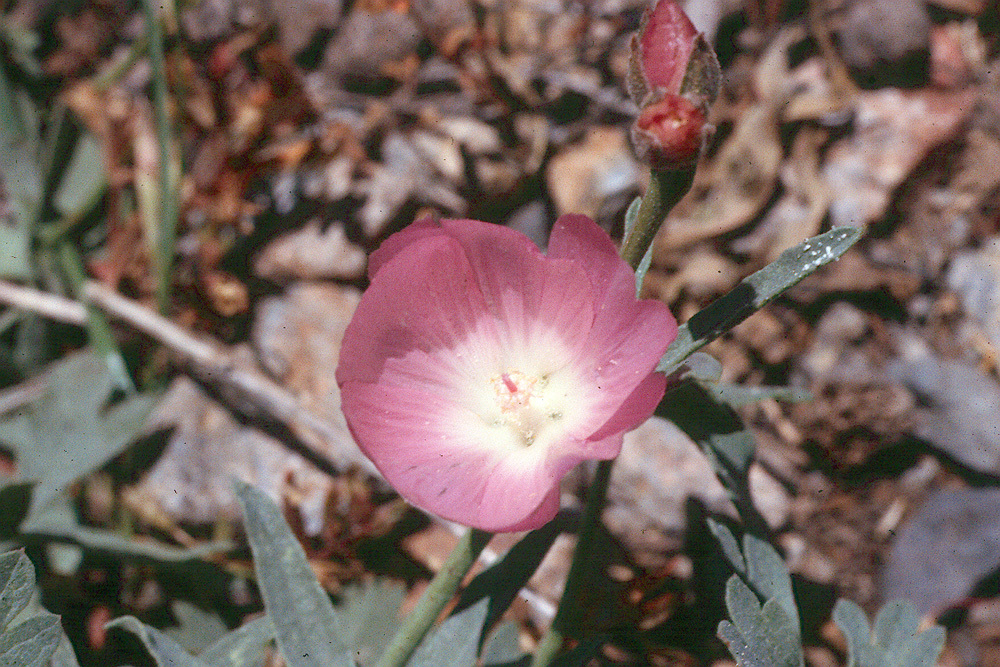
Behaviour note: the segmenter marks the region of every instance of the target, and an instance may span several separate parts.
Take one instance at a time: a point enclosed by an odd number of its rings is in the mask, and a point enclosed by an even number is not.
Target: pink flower
[[[473,220],[419,221],[387,239],[370,258],[370,284],[344,337],[336,377],[342,393],[342,408],[357,443],[397,491],[411,503],[446,519],[490,531],[528,530],[543,525],[558,512],[560,479],[576,464],[587,459],[610,459],[618,455],[624,434],[648,419],[664,392],[665,379],[653,369],[678,331],[676,322],[662,302],[635,299],[634,272],[620,259],[610,238],[592,221],[583,215],[565,215],[556,222],[545,257],[527,237],[507,228]]]

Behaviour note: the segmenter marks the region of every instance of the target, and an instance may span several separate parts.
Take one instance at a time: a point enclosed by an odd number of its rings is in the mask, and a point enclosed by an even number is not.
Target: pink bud
[[[661,88],[667,93],[680,94],[688,63],[699,34],[687,16],[674,0],[659,0],[645,12],[638,34],[633,39],[633,54],[638,56],[638,63],[647,92],[652,89]],[[641,104],[641,99],[636,101]]]
[[[657,169],[672,169],[691,165],[698,159],[707,131],[705,111],[686,98],[679,95],[667,95],[661,99],[649,102],[639,113],[632,128],[632,139],[639,157]]]
[[[633,138],[639,155],[656,169],[687,168],[697,160],[710,127],[706,124],[708,107],[715,99],[719,90],[720,70],[715,53],[674,0],[657,0],[645,13],[638,32],[633,38],[629,76],[627,82],[629,93],[640,108],[640,115],[633,129]]]

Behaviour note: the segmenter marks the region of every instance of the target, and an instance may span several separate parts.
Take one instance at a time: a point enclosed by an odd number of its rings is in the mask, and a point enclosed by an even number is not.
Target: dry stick
[[[197,338],[168,319],[138,303],[124,297],[103,285],[90,281],[84,285],[82,297],[110,315],[127,323],[158,341],[191,363],[202,377],[236,390],[252,404],[281,423],[294,423],[309,429],[333,446],[343,440],[343,432],[302,406],[293,394],[261,375],[236,368],[230,354],[220,345]],[[355,451],[343,448],[332,454],[336,464],[356,463],[370,472],[374,472],[370,463]],[[316,451],[303,442],[313,455],[321,460],[330,460],[331,452]]]
[[[53,320],[85,327],[87,320],[86,306],[75,301],[30,288],[25,287],[12,283],[0,281],[0,301],[18,309],[33,312]]]

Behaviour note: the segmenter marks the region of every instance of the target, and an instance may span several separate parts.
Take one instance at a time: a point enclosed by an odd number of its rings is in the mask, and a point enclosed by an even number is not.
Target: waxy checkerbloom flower
[[[527,530],[543,525],[558,512],[560,479],[580,461],[615,458],[625,434],[648,418],[663,395],[666,380],[653,370],[677,332],[676,321],[662,302],[635,299],[635,277],[605,232],[584,215],[565,215],[555,223],[546,257],[526,236],[504,227],[471,220],[419,221],[387,239],[370,258],[370,283],[346,332],[336,375],[342,394],[342,408],[357,443],[396,490],[412,504],[447,519],[489,531]]]

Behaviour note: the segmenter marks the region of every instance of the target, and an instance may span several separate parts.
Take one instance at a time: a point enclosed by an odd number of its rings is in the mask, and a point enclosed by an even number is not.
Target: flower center
[[[529,375],[517,370],[510,370],[490,378],[489,383],[492,389],[495,404],[499,409],[499,417],[494,421],[495,425],[508,427],[517,433],[525,446],[532,445],[540,430],[548,423],[559,420],[562,416],[561,412],[553,409],[546,397],[545,389],[550,379],[546,376],[540,377]]]

